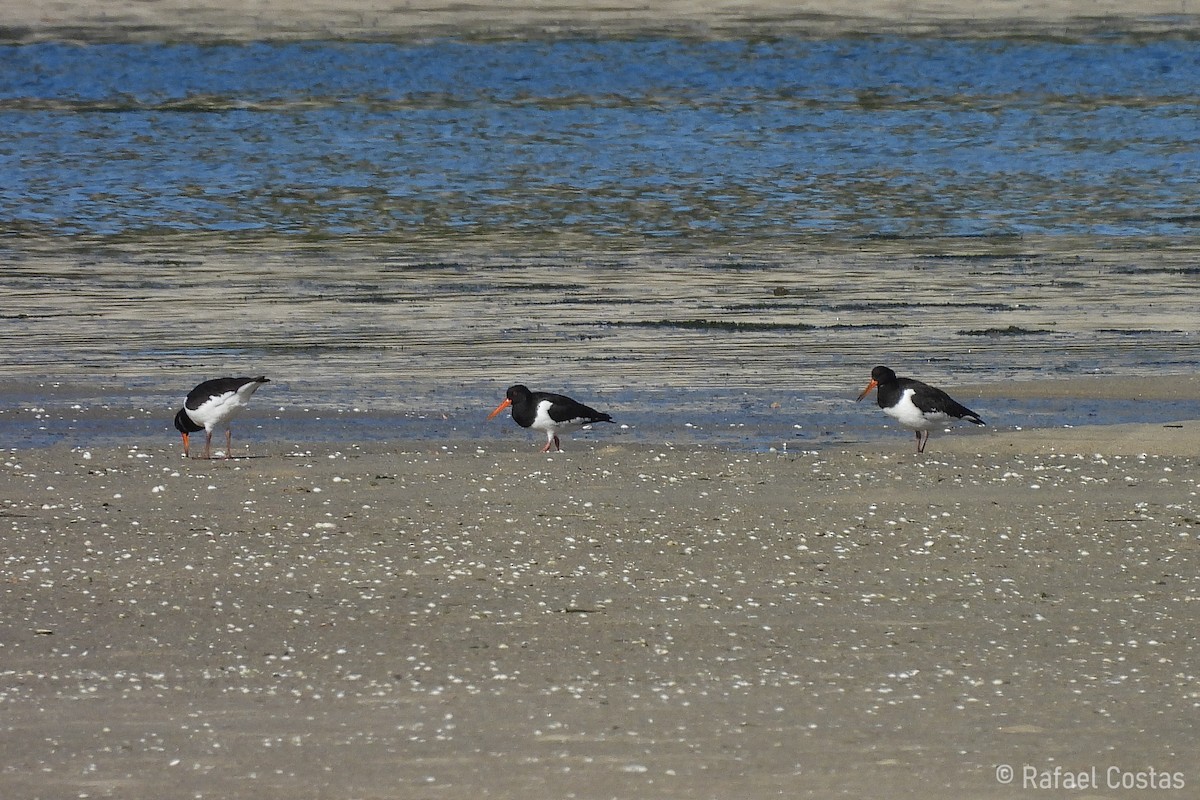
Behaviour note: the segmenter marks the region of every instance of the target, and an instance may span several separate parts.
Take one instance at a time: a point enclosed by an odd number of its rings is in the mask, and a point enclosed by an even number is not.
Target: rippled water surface
[[[411,423],[471,432],[452,421],[489,410],[509,382],[567,390],[623,408],[644,431],[692,420],[693,431],[761,423],[775,440],[854,429],[865,409],[848,403],[877,361],[950,384],[1094,374],[1193,372],[1197,329],[1200,44],[1185,37],[1111,35],[1083,39],[901,37],[693,39],[657,37],[467,41],[123,44],[47,42],[0,47],[0,327],[9,346],[0,355],[0,378],[64,382],[95,404],[170,406],[195,382],[218,373],[267,372],[278,408],[386,410],[394,432]],[[1064,411],[1000,406],[1000,420],[1060,422]],[[1081,417],[1138,417],[1109,407],[1079,410]]]
[[[622,243],[643,237],[733,242],[817,233],[849,238],[1031,234],[1181,235],[1196,223],[1200,46],[1187,40],[1127,41],[948,40],[865,37],[830,40],[690,41],[667,39],[476,42],[224,44],[37,44],[0,48],[0,221],[8,230],[106,235],[168,230],[254,231],[312,236],[384,235],[425,239],[510,231],[537,238],[571,235]]]

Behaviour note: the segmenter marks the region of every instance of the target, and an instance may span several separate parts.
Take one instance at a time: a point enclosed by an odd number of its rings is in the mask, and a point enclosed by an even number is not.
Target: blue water
[[[1039,235],[1189,237],[1195,234],[1200,166],[1200,42],[1183,39],[979,40],[883,37],[712,41],[657,38],[475,42],[440,40],[416,43],[68,44],[50,42],[0,47],[0,235],[123,236],[193,231],[334,238],[361,237],[444,242],[474,236],[573,237],[608,247],[637,247],[648,241],[724,247],[750,241]]]

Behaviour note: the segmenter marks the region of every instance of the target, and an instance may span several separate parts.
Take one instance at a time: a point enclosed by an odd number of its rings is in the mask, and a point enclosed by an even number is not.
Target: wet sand
[[[1200,505],[1195,457],[1200,421],[936,437],[920,458],[905,435],[857,447],[778,453],[613,444],[599,431],[573,437],[562,454],[541,455],[524,431],[505,443],[385,444],[250,442],[235,460],[183,461],[175,440],[84,450],[61,446],[4,452],[0,476],[4,556],[0,570],[0,696],[5,756],[0,788],[4,797],[506,798],[1010,797],[1021,793],[1022,776],[1097,770],[1099,790],[1044,792],[1047,796],[1126,797],[1121,781],[1152,773],[1186,785],[1153,796],[1196,797],[1196,576],[1200,571]],[[1016,784],[997,782],[998,764],[1016,768]]]
[[[1195,27],[1198,8],[1192,0],[1146,0],[1133,6],[1116,0],[1052,0],[1035,4],[995,0],[965,3],[902,0],[795,2],[780,0],[663,0],[655,3],[570,0],[470,3],[429,1],[383,3],[378,0],[256,0],[244,3],[193,3],[183,0],[97,2],[93,0],[55,0],[39,3],[11,0],[0,13],[0,26],[30,38],[77,36],[85,38],[116,36],[123,38],[200,37],[239,39],[270,37],[385,37],[463,35],[494,37],[604,31],[610,33],[667,30],[706,35],[753,29],[771,33],[786,32],[821,35],[859,31],[939,32],[978,35],[982,31],[1072,35],[1110,27],[1112,19],[1121,19],[1120,28],[1132,32],[1163,32]]]

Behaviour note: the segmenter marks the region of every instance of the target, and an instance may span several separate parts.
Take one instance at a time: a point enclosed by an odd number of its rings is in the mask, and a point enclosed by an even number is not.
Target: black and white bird
[[[206,434],[206,439],[203,458],[211,458],[211,440],[214,429],[223,427],[226,432],[226,458],[230,458],[231,442],[230,420],[245,407],[253,394],[270,379],[263,376],[255,377],[227,377],[204,381],[189,392],[184,405],[175,416],[174,426],[182,434],[185,457],[189,457],[189,435],[204,430]]]
[[[569,397],[559,394],[544,392],[533,392],[523,385],[514,385],[507,389],[506,399],[489,414],[488,419],[492,419],[511,405],[513,419],[519,426],[546,432],[547,442],[540,452],[548,452],[553,448],[562,451],[559,435],[579,430],[587,425],[602,422],[613,422],[611,416],[580,403]]]
[[[876,366],[871,373],[871,381],[855,401],[862,401],[873,389],[877,389],[877,403],[884,412],[905,427],[915,431],[918,453],[923,453],[931,430],[942,425],[952,419],[962,419],[978,425],[986,425],[979,415],[956,401],[945,392],[915,379],[897,376],[893,370],[885,366]]]

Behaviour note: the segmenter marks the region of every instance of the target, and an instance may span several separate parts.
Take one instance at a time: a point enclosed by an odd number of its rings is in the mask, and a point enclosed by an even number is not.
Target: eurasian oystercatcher
[[[227,441],[225,457],[230,458],[231,442],[230,419],[241,410],[260,386],[270,380],[266,376],[254,377],[230,377],[208,380],[199,384],[188,394],[184,405],[175,416],[174,426],[182,434],[185,457],[189,457],[189,434],[203,430],[207,433],[203,459],[211,458],[211,440],[214,428],[225,427]]]
[[[986,425],[979,415],[956,401],[943,391],[915,379],[898,377],[892,369],[884,366],[876,366],[871,373],[871,381],[855,401],[860,401],[877,387],[877,404],[888,415],[895,419],[903,426],[915,430],[918,454],[923,452],[931,430],[953,418],[964,419],[977,425]]]
[[[544,392],[533,392],[523,385],[514,385],[506,390],[506,399],[488,415],[489,421],[511,405],[513,420],[522,427],[544,431],[547,435],[547,442],[540,452],[549,452],[552,446],[561,452],[559,435],[575,431],[587,425],[602,422],[613,422],[611,416],[580,403],[569,397],[559,394]]]

